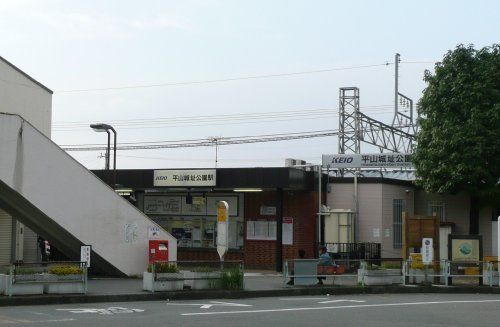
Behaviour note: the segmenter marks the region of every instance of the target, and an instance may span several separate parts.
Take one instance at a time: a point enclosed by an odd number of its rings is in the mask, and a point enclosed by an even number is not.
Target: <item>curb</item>
[[[253,291],[245,290],[237,291],[221,290],[199,291],[183,291],[148,293],[97,295],[46,295],[24,296],[0,297],[0,307],[7,306],[39,305],[89,303],[118,302],[137,302],[146,301],[181,300],[220,299],[220,298],[235,299],[266,297],[322,295],[330,294],[335,295],[380,294],[410,294],[425,293],[458,294],[500,294],[500,288],[486,287],[476,286],[472,287],[462,286],[452,286],[448,287],[438,286],[373,286],[369,287],[325,287],[293,288],[269,290],[257,290]]]

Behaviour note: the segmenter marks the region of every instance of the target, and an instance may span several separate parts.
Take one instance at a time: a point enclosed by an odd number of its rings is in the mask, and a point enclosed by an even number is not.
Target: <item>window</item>
[[[393,248],[399,249],[402,248],[403,223],[402,216],[403,218],[403,213],[406,209],[406,200],[402,199],[393,199]]]
[[[148,195],[144,196],[144,212],[163,228],[177,239],[179,248],[185,247],[204,248],[216,248],[217,224],[216,222],[217,210],[216,206],[218,201],[223,200],[229,202],[229,213],[228,240],[230,248],[242,248],[244,240],[243,229],[244,231],[243,218],[240,214],[243,212],[239,207],[239,197],[232,194],[216,194],[205,196],[203,194],[191,193],[193,203],[188,204],[186,200],[187,194],[175,193],[170,194],[154,195]]]
[[[439,217],[441,222],[442,222],[446,221],[445,212],[445,206],[444,202],[438,201],[430,201],[428,204],[428,215],[431,216],[435,216]]]

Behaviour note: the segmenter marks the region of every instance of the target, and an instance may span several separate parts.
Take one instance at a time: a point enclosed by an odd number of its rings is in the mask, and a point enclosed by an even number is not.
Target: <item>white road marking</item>
[[[326,300],[329,298],[325,297],[320,298],[316,298],[312,297],[314,298],[280,298],[280,300],[287,301],[292,301],[309,300]]]
[[[131,309],[120,307],[110,307],[108,308],[87,308],[65,309],[55,309],[58,311],[68,311],[72,313],[78,314],[83,313],[96,313],[102,315],[109,315],[125,313],[132,313],[143,312],[146,310],[140,309]]]
[[[21,319],[0,319],[0,325],[5,324],[42,324],[56,322],[60,322],[75,321],[76,319],[71,318],[68,318],[64,319],[56,319],[44,320],[36,321]]]
[[[253,305],[226,302],[214,301],[210,301],[210,303],[203,304],[201,303],[166,303],[167,305],[188,306],[200,306],[201,309],[208,309],[214,306],[222,306],[243,307],[250,307]]]
[[[348,302],[363,303],[367,301],[363,300],[344,300],[340,299],[338,300],[330,300],[318,302],[318,303],[323,304],[331,303]]]
[[[179,315],[186,316],[209,315],[222,315],[237,314],[260,313],[282,312],[297,311],[309,311],[320,310],[339,309],[362,308],[382,307],[401,306],[427,305],[434,304],[453,304],[476,303],[496,303],[500,302],[500,300],[472,300],[468,301],[465,300],[461,301],[444,301],[422,302],[393,303],[374,304],[354,305],[338,306],[316,307],[287,308],[281,309],[269,309],[257,310],[235,311],[208,312],[196,313],[183,313]]]

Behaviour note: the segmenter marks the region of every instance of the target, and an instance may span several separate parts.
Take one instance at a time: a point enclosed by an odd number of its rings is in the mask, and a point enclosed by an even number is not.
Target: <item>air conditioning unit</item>
[[[287,158],[286,160],[285,158],[285,167],[290,167],[301,166],[303,167],[296,167],[299,168],[303,169],[306,168],[302,166],[305,166],[307,164],[306,161],[298,159]]]

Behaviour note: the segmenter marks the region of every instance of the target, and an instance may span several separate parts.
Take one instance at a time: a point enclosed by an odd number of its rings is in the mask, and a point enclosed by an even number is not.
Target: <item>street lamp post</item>
[[[114,128],[107,124],[99,123],[97,124],[91,124],[90,126],[94,131],[99,132],[106,132],[108,135],[107,151],[106,158],[106,166],[108,178],[108,184],[109,182],[109,174],[110,148],[110,131],[112,131],[114,135],[114,143],[113,166],[113,189],[116,185],[116,154],[117,138],[117,134]]]

